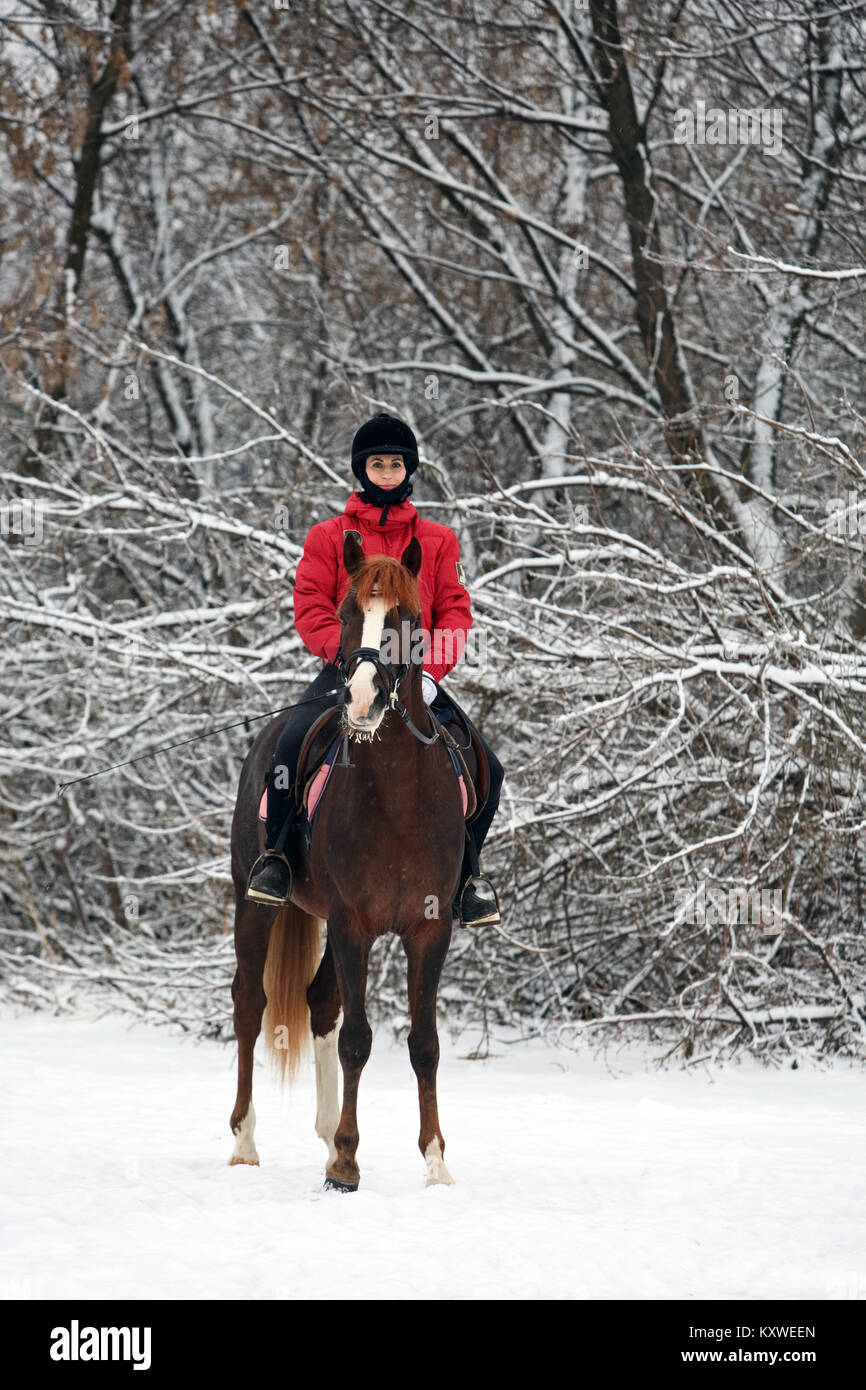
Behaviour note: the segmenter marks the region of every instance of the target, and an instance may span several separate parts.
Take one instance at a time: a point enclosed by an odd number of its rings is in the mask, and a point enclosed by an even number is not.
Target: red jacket
[[[422,548],[422,565],[418,577],[423,629],[430,634],[424,668],[437,682],[452,669],[462,652],[473,620],[468,592],[462,580],[457,537],[448,526],[420,517],[414,505],[408,499],[389,508],[384,528],[378,525],[382,508],[362,500],[357,492],[348,498],[344,514],[319,523],[310,528],[296,572],[293,601],[296,627],[307,649],[325,661],[335,659],[342,630],[334,612],[351,585],[342,562],[343,534],[345,530],[359,530],[365,555],[388,554],[399,559],[414,535]],[[451,641],[443,640],[440,652],[435,651],[435,630],[452,633]]]

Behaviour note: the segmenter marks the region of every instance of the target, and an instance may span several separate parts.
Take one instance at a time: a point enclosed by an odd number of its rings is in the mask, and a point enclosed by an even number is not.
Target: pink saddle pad
[[[307,817],[311,820],[318,802],[331,771],[332,764],[325,763],[319,768],[310,785],[308,793],[307,810]]]
[[[325,763],[320,767],[311,784],[308,795],[307,816],[311,818],[327,781],[332,765]],[[266,821],[267,817],[267,788],[265,788],[261,796],[258,813],[259,820]],[[464,810],[466,803],[464,788]]]

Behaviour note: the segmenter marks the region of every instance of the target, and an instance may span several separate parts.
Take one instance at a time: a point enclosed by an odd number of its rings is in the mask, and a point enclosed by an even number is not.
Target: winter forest
[[[502,903],[502,929],[455,932],[440,989],[440,1024],[486,1036],[499,1025],[568,1048],[642,1037],[680,1064],[752,1054],[778,1064],[829,1054],[866,1057],[866,419],[866,3],[708,0],[330,1],[6,0],[0,7],[0,643],[0,999],[61,1013],[92,1006],[181,1027],[197,1037],[232,1039],[233,905],[227,846],[240,768],[261,716],[296,699],[321,668],[293,628],[293,574],[311,525],[341,512],[354,487],[348,448],[359,423],[383,409],[410,423],[420,443],[413,504],[457,533],[475,622],[466,652],[447,680],[506,768],[502,799],[482,856]],[[368,994],[371,1022],[406,1036],[406,964],[399,940],[387,935],[373,949]]]

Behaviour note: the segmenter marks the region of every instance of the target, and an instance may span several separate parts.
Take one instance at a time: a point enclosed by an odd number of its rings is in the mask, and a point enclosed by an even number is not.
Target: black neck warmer
[[[378,525],[384,528],[389,508],[404,501],[411,495],[413,488],[411,477],[407,475],[399,486],[389,489],[384,489],[371,482],[365,470],[364,475],[364,485],[359,494],[363,501],[383,508]]]

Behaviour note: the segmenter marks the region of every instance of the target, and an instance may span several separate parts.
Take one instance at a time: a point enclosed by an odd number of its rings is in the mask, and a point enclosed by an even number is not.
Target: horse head
[[[341,625],[341,652],[347,688],[344,711],[345,725],[353,736],[371,738],[377,730],[399,684],[404,702],[419,680],[423,658],[422,643],[415,638],[421,615],[417,579],[422,559],[421,545],[414,536],[399,559],[382,554],[366,556],[351,530],[344,537],[343,563],[352,584],[337,610]]]

